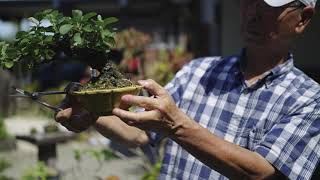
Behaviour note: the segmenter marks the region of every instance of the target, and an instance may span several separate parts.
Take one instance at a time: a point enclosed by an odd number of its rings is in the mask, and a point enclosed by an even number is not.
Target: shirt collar
[[[292,70],[292,69],[294,66],[293,57],[292,53],[288,53],[287,60],[283,63],[266,72],[261,76],[263,77],[250,87],[251,88],[257,88],[262,84],[267,84],[264,82],[268,81],[268,83],[271,83],[271,81],[282,75],[287,73]],[[235,67],[234,72],[237,75],[242,75],[241,70],[241,62],[246,53],[245,48],[242,50]]]
[[[271,71],[273,77],[277,77],[282,75],[285,74],[293,69],[294,65],[293,59],[293,55],[290,53],[289,53],[286,61],[283,63],[277,66],[270,70],[270,73]]]

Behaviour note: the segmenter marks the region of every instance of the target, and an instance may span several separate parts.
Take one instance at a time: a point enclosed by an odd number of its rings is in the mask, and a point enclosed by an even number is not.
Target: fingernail
[[[125,101],[129,101],[130,99],[130,95],[125,95],[121,97],[121,100]]]
[[[143,80],[139,80],[138,83],[143,86],[145,86],[147,83],[147,81]]]
[[[112,112],[113,114],[117,114],[119,111],[119,109],[118,108],[114,108]]]

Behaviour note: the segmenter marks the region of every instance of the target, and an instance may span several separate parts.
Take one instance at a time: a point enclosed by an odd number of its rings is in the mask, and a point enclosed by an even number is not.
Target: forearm
[[[95,129],[104,136],[112,140],[128,147],[137,147],[148,143],[149,139],[145,132],[135,127],[129,126],[116,116],[107,116],[105,117],[100,117],[96,122],[94,125]]]
[[[270,163],[266,161],[263,157],[256,153],[250,151],[234,144],[228,142],[216,136],[211,133],[206,129],[202,127],[193,121],[189,120],[187,116],[182,118],[187,119],[170,137],[190,153],[205,164],[211,168],[232,179],[272,179],[276,176],[276,171]]]

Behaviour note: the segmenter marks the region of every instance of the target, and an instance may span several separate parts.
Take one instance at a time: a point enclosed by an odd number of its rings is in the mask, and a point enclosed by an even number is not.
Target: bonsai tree
[[[85,105],[91,104],[87,109],[96,111],[97,114],[106,114],[106,107],[111,108],[120,99],[112,97],[112,104],[99,104],[98,101],[105,100],[110,97],[101,97],[102,95],[114,92],[118,92],[118,94],[131,92],[136,93],[139,88],[130,81],[125,78],[109,60],[108,54],[115,44],[115,30],[110,27],[118,20],[113,17],[103,19],[101,16],[93,12],[85,14],[79,10],[72,10],[72,17],[66,16],[56,10],[49,9],[35,14],[34,16],[29,18],[32,25],[30,31],[21,31],[17,33],[16,38],[12,43],[0,42],[0,66],[4,68],[10,68],[19,62],[22,62],[32,69],[37,66],[44,63],[50,62],[60,56],[66,56],[85,63],[89,66],[99,70],[101,72],[99,77],[94,79],[79,90],[82,92],[77,92],[72,95],[79,97],[79,102]],[[132,87],[126,89],[106,91],[106,89],[115,89],[124,87]],[[88,96],[93,96],[93,98],[88,98]],[[95,107],[91,107],[94,102]],[[97,107],[103,108],[98,110]],[[99,97],[95,96],[99,93]]]

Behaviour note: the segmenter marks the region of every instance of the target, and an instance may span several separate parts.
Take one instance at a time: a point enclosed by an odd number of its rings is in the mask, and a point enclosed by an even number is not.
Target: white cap
[[[285,5],[294,1],[296,0],[264,0],[267,4],[273,7],[279,7]],[[300,1],[307,6],[315,7],[317,0],[298,0]]]

